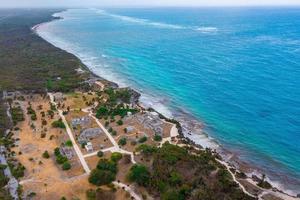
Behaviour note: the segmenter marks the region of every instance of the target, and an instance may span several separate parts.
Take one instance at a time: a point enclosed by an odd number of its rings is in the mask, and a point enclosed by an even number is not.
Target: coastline
[[[221,157],[222,164],[226,166],[226,167],[230,172],[230,168],[239,169],[242,164],[238,158],[231,152],[226,150],[220,145],[216,142],[216,148],[208,147],[217,152]],[[173,119],[166,117],[158,111],[156,110],[164,119],[171,120],[176,123],[179,130],[180,137],[184,138],[187,142],[187,144],[195,146],[199,148],[205,148],[207,147],[200,144],[198,144],[189,137],[189,130],[184,130],[186,126],[181,123],[180,120]],[[93,78],[106,81],[115,87],[119,87],[118,83],[113,82],[102,77],[93,72],[91,68],[81,59],[76,55],[49,42],[51,44],[60,49],[76,56],[83,64],[85,68],[89,73],[91,75],[90,78]],[[298,194],[288,194],[291,192],[286,190],[281,190],[279,186],[275,183],[272,183],[267,177],[267,181],[273,185],[277,185],[279,189],[275,188],[271,190],[263,190],[263,194],[268,192],[272,193],[281,194],[278,196],[284,196],[283,198],[289,199],[293,199]],[[55,20],[60,20],[64,18],[60,17],[57,17],[56,13],[52,14],[53,20],[46,22],[41,23],[36,25],[31,28],[33,32],[41,38],[45,39],[37,33],[37,29],[41,26],[45,24],[49,23]],[[247,174],[247,178],[249,182],[255,183],[253,180],[252,175],[260,176],[259,172],[254,172],[259,168],[252,170],[252,166],[247,166],[245,163],[244,166],[240,168],[245,168],[242,171],[245,169],[253,171],[253,172]],[[141,101],[139,96],[138,101],[140,106],[145,109],[154,109],[151,107],[145,107]],[[201,132],[205,138],[210,139],[209,135],[204,131],[202,126]],[[131,89],[140,95],[142,94],[133,89]],[[181,120],[182,121],[186,119]]]

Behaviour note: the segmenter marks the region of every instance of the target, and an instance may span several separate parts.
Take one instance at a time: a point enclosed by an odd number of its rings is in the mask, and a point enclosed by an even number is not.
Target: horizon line
[[[118,5],[114,6],[110,5],[93,5],[85,6],[81,5],[67,6],[19,6],[6,6],[0,7],[0,9],[48,9],[46,8],[53,9],[62,9],[83,8],[268,8],[273,8],[271,7],[278,8],[282,7],[287,8],[285,7],[295,8],[300,7],[300,3],[298,4],[263,4],[243,5],[244,4],[238,5]]]

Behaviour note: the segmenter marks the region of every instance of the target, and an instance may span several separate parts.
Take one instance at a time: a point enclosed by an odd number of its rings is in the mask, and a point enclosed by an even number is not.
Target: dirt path
[[[125,191],[129,192],[132,197],[137,200],[142,200],[142,198],[138,195],[136,194],[134,190],[125,184],[123,183],[114,181],[113,184],[122,188],[124,188]]]
[[[74,149],[80,161],[82,166],[84,169],[86,173],[90,173],[91,170],[90,169],[87,164],[81,151],[77,144],[70,128],[64,116],[62,111],[58,109],[59,114],[62,120],[65,125],[67,133],[69,137],[73,144]],[[52,94],[50,93],[48,93],[48,94],[50,98],[51,103],[55,105],[57,109],[57,107],[57,105]]]

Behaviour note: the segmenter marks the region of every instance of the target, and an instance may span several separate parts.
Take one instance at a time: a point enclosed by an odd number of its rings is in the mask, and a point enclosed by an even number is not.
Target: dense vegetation
[[[89,182],[93,184],[98,186],[110,184],[111,182],[115,180],[118,169],[117,168],[117,164],[119,160],[123,157],[121,153],[117,152],[113,152],[115,153],[112,153],[110,160],[106,159],[100,159],[98,163],[96,168],[92,170],[90,175],[89,178]]]
[[[118,89],[108,88],[99,94],[100,96],[100,106],[97,108],[96,113],[96,117],[100,119],[101,118],[106,118],[111,117],[112,120],[116,116],[120,116],[121,118],[125,117],[128,113],[129,112],[133,114],[139,111],[136,109],[129,108],[126,104],[130,104],[130,100],[133,96],[132,91],[126,88],[124,89]],[[123,121],[118,119],[117,124],[122,126],[123,122]]]
[[[13,123],[15,126],[18,122],[26,120],[24,118],[24,116],[23,111],[21,107],[19,106],[15,107],[11,107],[10,110],[13,122]]]
[[[0,91],[5,90],[42,90],[46,87],[51,90],[56,90],[67,91],[75,87],[80,83],[81,77],[75,73],[75,69],[83,66],[82,64],[75,56],[57,48],[47,42],[35,34],[31,29],[34,25],[53,19],[52,14],[59,10],[45,10],[41,9],[37,10],[16,10],[1,10],[0,15],[0,44]]]
[[[9,180],[4,174],[4,169],[8,166],[2,165],[0,165],[0,199],[3,200],[1,199],[6,200],[10,200],[11,198],[6,188],[5,187]]]
[[[129,90],[130,89],[124,88],[126,89],[117,89],[109,88],[104,91],[108,96],[109,101],[108,102],[112,104],[116,104],[118,102],[130,103],[131,94]]]
[[[98,186],[110,184],[111,182],[115,180],[116,175],[117,171],[117,164],[115,161],[106,159],[100,159],[100,161],[98,163],[96,168],[91,171],[89,178],[89,182],[93,184]]]
[[[109,116],[114,117],[118,115],[122,117],[124,117],[126,116],[128,112],[135,113],[138,111],[135,109],[131,109],[123,107],[123,105],[119,104],[118,106],[114,107],[103,106],[99,107],[96,113],[96,117],[99,118],[99,119],[104,117],[104,118]],[[118,124],[122,125],[123,122],[118,122]]]
[[[197,151],[193,153],[184,148],[167,143],[160,148],[152,147],[144,144],[136,149],[142,153],[142,155],[151,160],[150,163],[145,162],[144,165],[134,165],[131,169],[128,175],[128,179],[135,182],[140,185],[145,187],[155,196],[159,197],[164,200],[180,200],[189,199],[193,200],[200,199],[210,200],[227,199],[235,200],[236,199],[243,199],[245,200],[253,198],[244,194],[233,180],[229,172],[220,164],[215,160],[215,156],[208,150],[204,151]]]
[[[60,165],[62,165],[62,169],[64,170],[68,170],[71,169],[71,164],[69,162],[67,157],[61,154],[60,150],[58,147],[54,149],[54,154],[56,158],[56,162]]]

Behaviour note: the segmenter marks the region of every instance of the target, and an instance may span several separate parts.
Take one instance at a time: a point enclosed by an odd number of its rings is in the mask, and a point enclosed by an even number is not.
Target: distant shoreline
[[[40,37],[43,39],[45,39],[37,33],[37,29],[44,24],[49,23],[55,20],[59,20],[63,19],[62,17],[58,17],[54,16],[56,13],[52,14],[53,20],[46,22],[41,23],[36,25],[31,28],[33,32],[34,32]],[[118,87],[118,84],[113,82],[109,80],[107,80],[102,77],[101,77],[93,72],[86,64],[84,64],[82,60],[77,56],[73,54],[75,56],[82,62],[85,67],[94,78],[96,78],[100,79],[105,80],[111,83],[117,87]],[[187,139],[190,144],[198,146],[199,148],[199,145],[196,145],[196,143],[189,138],[184,135],[181,130],[180,135],[183,137]],[[233,166],[231,162],[227,162],[228,166],[234,167]],[[246,168],[253,169],[252,167],[245,165],[243,166]],[[223,152],[223,148],[222,147],[219,149],[213,149],[216,150],[221,150],[221,152]],[[62,50],[67,52],[71,54],[73,53],[67,51],[67,50],[62,49]],[[239,164],[240,164],[238,159],[236,160],[234,160],[235,163],[235,161]],[[287,194],[287,192],[283,191],[282,192]],[[61,49],[61,48],[56,46],[56,47]],[[250,179],[251,179],[251,177],[247,177]],[[226,152],[225,148],[224,151],[225,152]],[[236,159],[235,157],[234,159]]]

